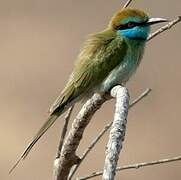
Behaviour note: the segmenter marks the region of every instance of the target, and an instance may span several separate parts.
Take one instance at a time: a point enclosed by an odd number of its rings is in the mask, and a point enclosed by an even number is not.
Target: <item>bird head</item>
[[[137,9],[126,8],[116,13],[112,18],[110,22],[109,27],[114,30],[117,34],[118,35],[125,37],[129,39],[140,40],[146,40],[149,34],[151,25],[163,22],[167,22],[168,20],[161,18],[150,18],[146,13],[142,11]]]

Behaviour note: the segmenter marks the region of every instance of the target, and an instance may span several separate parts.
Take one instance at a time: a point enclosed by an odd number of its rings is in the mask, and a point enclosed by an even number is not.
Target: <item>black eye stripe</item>
[[[135,22],[129,22],[125,24],[122,24],[116,27],[116,30],[119,30],[130,29],[136,26],[145,26],[147,22],[148,21],[143,21],[145,22],[139,22],[141,23]]]

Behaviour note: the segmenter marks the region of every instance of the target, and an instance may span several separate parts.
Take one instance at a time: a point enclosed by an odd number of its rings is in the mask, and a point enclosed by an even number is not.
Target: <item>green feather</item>
[[[57,109],[62,103],[66,103],[68,105],[72,101],[78,99],[85,94],[89,93],[91,91],[102,82],[115,67],[120,64],[120,60],[122,60],[127,48],[126,44],[121,37],[117,36],[115,32],[109,29],[103,31],[96,34],[91,35],[85,43],[77,60],[74,68],[72,73],[66,86],[60,95],[50,108],[51,113]]]
[[[60,115],[64,112],[72,105],[79,100],[86,96],[91,92],[92,93],[97,90],[103,81],[116,69],[125,61],[125,57],[128,53],[129,48],[130,50],[129,44],[125,38],[118,36],[114,28],[119,25],[121,19],[130,13],[135,15],[144,16],[145,14],[140,11],[132,10],[128,9],[127,11],[120,12],[115,15],[109,24],[108,28],[101,32],[94,34],[90,35],[88,39],[85,43],[77,59],[72,73],[65,87],[53,104],[50,109],[50,116],[32,140],[18,160],[10,171],[10,172],[17,166],[21,159],[25,159],[28,154],[35,144],[41,137],[53,124]]]
[[[31,142],[27,147],[13,167],[10,172],[17,166],[21,159],[25,159],[28,154],[35,144],[41,137],[53,124],[60,115],[71,106],[74,102],[78,100],[85,94],[90,91],[102,81],[106,78],[110,71],[116,67],[120,62],[122,54],[125,54],[126,49],[126,45],[120,37],[117,37],[113,31],[108,29],[108,30],[91,35],[85,44],[78,58],[73,71],[72,75],[71,75],[67,84],[64,89],[56,100],[51,107],[50,110],[51,115],[38,132],[34,137]]]

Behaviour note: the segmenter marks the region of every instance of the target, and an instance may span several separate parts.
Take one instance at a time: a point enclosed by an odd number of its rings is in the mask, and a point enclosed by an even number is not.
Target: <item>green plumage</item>
[[[124,43],[122,38],[116,35],[112,30],[108,29],[108,30],[91,35],[86,42],[77,60],[72,74],[66,86],[62,92],[50,109],[51,113],[62,104],[66,102],[71,102],[77,98],[81,98],[80,96],[88,94],[94,90],[107,76],[120,62],[120,59],[124,59],[122,57],[126,52],[127,48],[126,43]]]
[[[47,120],[32,140],[25,150],[16,163],[10,171],[10,172],[16,167],[20,160],[25,158],[28,154],[35,144],[41,137],[52,125],[60,115],[64,112],[72,105],[78,101],[89,96],[95,92],[102,93],[109,90],[110,88],[119,83],[125,83],[129,78],[135,71],[139,64],[144,50],[144,46],[146,41],[145,36],[147,37],[149,30],[148,25],[140,25],[147,22],[144,20],[148,20],[148,16],[143,12],[139,10],[133,9],[124,9],[115,14],[109,23],[108,28],[101,32],[94,34],[90,35],[88,39],[85,43],[77,59],[72,73],[65,87],[59,96],[53,104],[50,109],[50,115]]]
[[[93,93],[97,86],[105,79],[112,69],[113,69],[120,63],[120,59],[123,59],[123,55],[125,54],[127,47],[122,38],[118,36],[111,30],[107,28],[107,30],[91,35],[85,43],[76,62],[72,73],[65,87],[58,98],[54,102],[50,109],[50,116],[45,123],[34,137],[23,153],[20,158],[17,162],[13,167],[10,172],[14,169],[21,159],[24,159],[28,154],[34,145],[46,131],[64,111],[65,111],[75,102],[79,100],[83,97],[85,98],[88,94]]]

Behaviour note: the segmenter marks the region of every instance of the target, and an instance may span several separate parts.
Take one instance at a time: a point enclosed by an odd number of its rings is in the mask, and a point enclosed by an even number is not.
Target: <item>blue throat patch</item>
[[[117,32],[118,34],[130,39],[146,40],[148,36],[150,31],[150,27],[148,26],[137,26],[135,27],[130,29],[118,30]]]
[[[149,34],[150,30],[150,26],[136,26],[134,27],[129,29],[119,30],[117,31],[118,35],[120,35],[130,39],[141,40],[146,40]],[[144,19],[136,17],[129,17],[124,19],[121,23],[126,24],[124,23],[133,22],[137,22],[137,23],[145,21],[148,19],[147,15]]]

